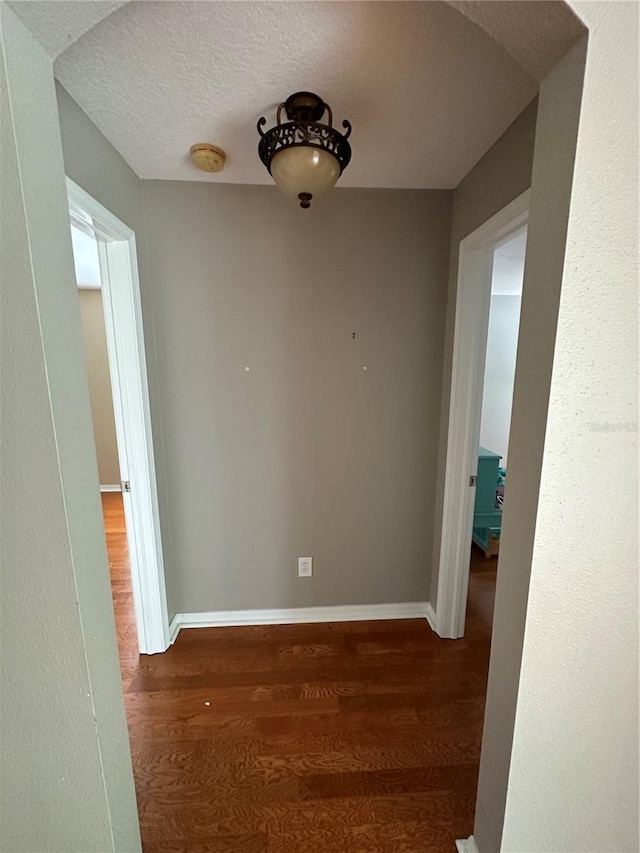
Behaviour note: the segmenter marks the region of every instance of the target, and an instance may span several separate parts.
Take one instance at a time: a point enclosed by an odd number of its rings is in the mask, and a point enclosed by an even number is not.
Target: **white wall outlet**
[[[312,577],[312,557],[298,557],[298,573],[299,577]]]

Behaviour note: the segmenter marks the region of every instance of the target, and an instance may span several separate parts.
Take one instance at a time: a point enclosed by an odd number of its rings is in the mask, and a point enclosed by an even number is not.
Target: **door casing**
[[[477,475],[478,451],[493,266],[493,251],[527,225],[531,190],[527,190],[460,242],[452,368],[441,537],[438,561],[438,587],[433,620],[435,633],[444,638],[456,639],[464,636],[469,576],[469,549],[471,541],[475,488],[470,479]]]
[[[71,180],[66,178],[71,223],[97,238],[110,375],[112,387],[119,463],[123,488],[123,499],[129,551],[135,613],[139,650],[144,654],[164,652],[170,644],[163,555],[152,434],[135,236],[133,231]]]

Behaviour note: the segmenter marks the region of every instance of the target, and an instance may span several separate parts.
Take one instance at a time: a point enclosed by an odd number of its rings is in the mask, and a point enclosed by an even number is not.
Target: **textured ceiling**
[[[539,0],[464,2],[244,2],[68,2],[61,0],[13,0],[12,6],[55,58],[55,75],[140,177],[237,183],[270,183],[270,177],[257,158],[256,120],[265,114],[271,126],[277,104],[296,89],[313,89],[332,105],[337,125],[346,117],[353,123],[353,160],[341,179],[342,186],[447,188],[455,186],[537,92],[537,81],[582,30],[564,3]],[[188,148],[195,141],[208,141],[226,148],[228,158],[224,173],[213,176],[198,171],[188,162]]]
[[[55,59],[58,55],[96,24],[124,4],[126,0],[91,0],[91,2],[79,2],[79,0],[12,0],[8,5],[13,9],[28,27],[32,30],[51,57]]]
[[[567,4],[558,0],[535,0],[531,3],[524,0],[449,0],[449,4],[485,30],[489,35],[499,43],[539,82],[573,45],[586,33],[586,29]]]
[[[343,186],[453,188],[537,92],[536,82],[507,53],[461,13],[440,2],[146,2],[127,3],[80,38],[57,59],[54,70],[62,84],[141,177],[257,184],[272,181],[257,157],[256,119],[265,114],[273,122],[276,104],[298,89],[314,90],[331,104],[337,124],[347,117],[353,123],[353,161],[340,180]],[[205,140],[225,148],[228,158],[224,173],[212,177],[194,169],[187,156],[191,143]]]

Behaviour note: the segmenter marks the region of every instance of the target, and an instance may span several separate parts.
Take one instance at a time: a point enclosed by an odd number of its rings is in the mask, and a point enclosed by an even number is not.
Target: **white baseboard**
[[[169,628],[169,642],[171,645],[174,643],[181,628],[180,619],[181,614],[175,614],[170,623]]]
[[[426,602],[425,607],[425,616],[432,630],[437,634],[436,627],[436,615],[431,602]]]
[[[104,485],[100,484],[100,493],[117,492],[121,492],[122,490],[120,484],[110,484]]]
[[[408,602],[368,605],[351,605],[263,610],[219,611],[176,614],[170,623],[170,643],[174,642],[180,630],[185,628],[310,623],[419,618],[428,618],[427,608],[431,606],[424,602]]]
[[[460,839],[455,841],[456,847],[458,853],[479,853],[474,837],[471,836],[467,839]]]

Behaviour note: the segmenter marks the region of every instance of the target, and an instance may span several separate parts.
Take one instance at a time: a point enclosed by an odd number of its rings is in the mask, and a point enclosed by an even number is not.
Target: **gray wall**
[[[482,853],[500,849],[519,680],[547,417],[549,395],[562,275],[580,103],[585,44],[580,45],[551,73],[541,86],[532,180],[532,188],[510,436],[509,473],[507,481],[494,614],[493,638],[474,833]]]
[[[0,226],[2,234],[0,332],[1,493],[0,536],[1,727],[0,820],[3,851],[134,851],[141,848],[124,711],[88,397],[51,60],[5,4],[0,2]]]
[[[533,100],[456,188],[453,195],[453,204],[443,378],[443,392],[441,413],[434,535],[433,569],[431,577],[430,601],[435,609],[437,601],[438,567],[440,549],[449,411],[459,253],[460,241],[530,187],[536,129],[537,100]]]
[[[451,192],[435,191],[336,190],[325,204],[304,213],[274,188],[143,181],[152,294],[173,542],[181,570],[168,579],[172,609],[179,612],[426,600],[429,589],[448,268]],[[314,578],[297,578],[297,556],[314,556]]]
[[[118,485],[120,478],[111,382],[110,377],[102,295],[101,290],[84,288],[78,291],[79,297],[85,357],[88,379],[93,428],[96,450],[99,479],[101,485]]]

